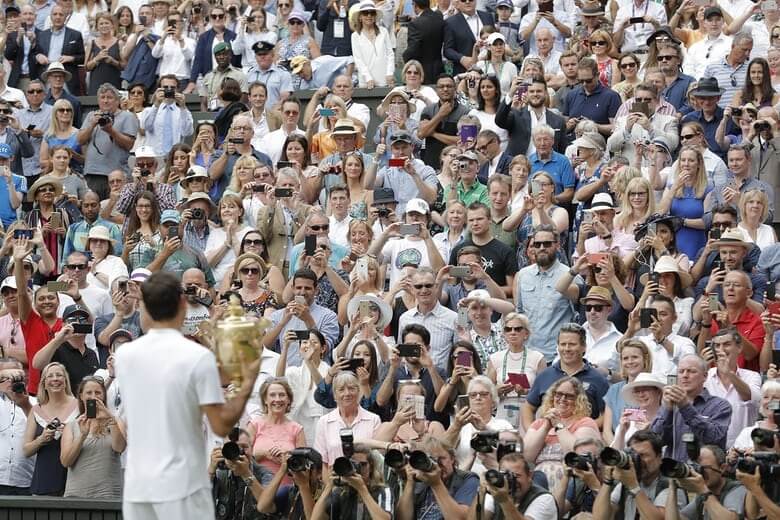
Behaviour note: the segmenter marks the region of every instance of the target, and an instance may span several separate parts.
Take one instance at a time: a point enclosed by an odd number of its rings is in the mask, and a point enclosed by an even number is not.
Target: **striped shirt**
[[[654,114],[658,114],[672,116],[676,116],[677,111],[674,106],[665,100],[660,99]],[[629,115],[632,107],[635,102],[635,98],[631,97],[624,102],[619,108],[615,116],[615,119]]]
[[[430,312],[422,314],[417,307],[410,309],[401,315],[398,328],[399,332],[398,343],[402,343],[402,332],[407,325],[414,323],[422,325],[429,331],[431,337],[430,342],[430,350],[431,356],[436,366],[447,371],[449,357],[454,339],[457,313],[443,306],[437,302],[435,307]]]
[[[744,87],[746,79],[748,67],[747,59],[733,68],[724,58],[718,62],[709,64],[704,71],[703,77],[713,77],[717,79],[718,86],[724,91],[720,98],[718,104],[722,109],[730,106],[735,94]]]

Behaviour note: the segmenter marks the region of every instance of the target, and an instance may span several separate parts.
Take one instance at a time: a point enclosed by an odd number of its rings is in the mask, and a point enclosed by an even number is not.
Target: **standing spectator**
[[[193,134],[193,121],[191,112],[187,109],[185,97],[178,89],[180,83],[174,74],[160,77],[159,88],[152,93],[153,105],[145,109],[143,118],[146,138],[145,145],[153,149],[158,156],[162,157],[168,155],[175,143],[181,142]]]
[[[592,58],[582,58],[579,62],[577,68],[577,77],[582,85],[570,91],[560,111],[569,118],[566,126],[567,132],[571,133],[578,122],[584,119],[588,119],[596,123],[599,133],[608,137],[612,132],[614,118],[622,102],[619,94],[611,89],[602,86],[598,79],[599,75],[597,62]]]
[[[351,38],[351,28],[348,22],[348,11],[354,5],[358,3],[358,0],[319,0],[316,28],[323,33],[322,39],[321,50],[322,54],[326,54],[336,56],[347,56],[352,55]]]
[[[664,100],[674,106],[678,113],[684,115],[688,113],[691,109],[687,101],[687,94],[690,84],[696,80],[693,77],[687,74],[682,73],[681,67],[683,54],[680,46],[674,43],[670,43],[662,47],[658,50],[657,58],[661,72],[663,73],[665,81],[665,87],[661,90],[661,95]]]
[[[613,27],[614,33],[614,44],[624,52],[633,52],[637,54],[646,54],[648,50],[648,41],[653,33],[662,25],[667,25],[667,16],[665,6],[650,0],[632,0],[628,2],[622,2],[615,15]],[[642,18],[643,22],[635,23],[635,18]]]
[[[12,161],[10,164],[11,170],[21,175],[23,171],[22,158],[32,158],[35,151],[31,142],[29,133],[22,127],[18,118],[13,115],[13,110],[9,102],[0,98],[0,137],[9,148]]]
[[[109,190],[107,180],[108,173],[118,168],[129,174],[128,162],[129,152],[132,148],[139,128],[137,118],[131,113],[120,108],[120,95],[116,88],[109,84],[102,84],[98,90],[98,109],[87,115],[85,123],[77,135],[79,144],[86,147],[86,159],[84,169],[86,179],[91,189],[96,192],[103,198],[107,198]]]
[[[553,34],[555,43],[555,49],[563,51],[565,47],[565,39],[569,37],[572,33],[570,28],[565,24],[568,20],[568,14],[563,8],[562,2],[556,2],[553,0],[540,0],[536,2],[537,8],[534,12],[530,12],[521,19],[519,29],[520,37],[529,43],[529,48],[531,53],[536,54],[540,52],[535,40],[537,29],[547,29]],[[544,4],[544,8],[540,8],[539,4]]]
[[[97,15],[96,19],[97,37],[89,42],[86,54],[85,68],[90,74],[87,95],[93,96],[97,94],[98,88],[105,83],[109,83],[117,88],[121,88],[121,71],[125,63],[121,61],[119,41],[116,36],[116,29],[115,22],[109,13],[104,12]]]
[[[753,48],[753,38],[749,32],[740,32],[733,37],[730,51],[723,59],[710,63],[703,72],[703,78],[715,78],[724,88],[718,104],[722,108],[730,106],[735,95],[743,89],[749,76],[748,60]],[[747,99],[742,102],[752,101]]]
[[[243,69],[246,70],[254,63],[254,53],[252,48],[257,41],[264,41],[273,45],[277,43],[278,36],[272,27],[273,16],[268,13],[261,7],[254,7],[250,6],[247,10],[251,11],[244,17],[240,19],[236,30],[237,36],[233,43],[233,51],[241,56],[241,64]],[[306,22],[302,15],[299,15],[300,24],[302,29]],[[316,46],[316,42],[311,38],[312,45]]]
[[[418,131],[418,138],[425,139],[425,149],[422,158],[427,165],[437,170],[440,166],[440,157],[445,146],[457,144],[458,140],[458,129],[457,124],[458,120],[469,112],[469,107],[460,103],[456,97],[455,82],[452,76],[442,74],[436,80],[436,90],[439,98],[438,102],[429,104],[423,111],[420,120],[420,125]]]
[[[221,41],[213,47],[213,56],[217,67],[206,74],[202,79],[198,93],[201,98],[201,110],[219,111],[223,106],[240,101],[248,89],[247,77],[240,68],[231,65],[232,54],[230,44]],[[227,79],[235,80],[231,86]],[[220,139],[224,139],[224,134],[220,134]],[[229,84],[231,88],[226,88]],[[224,95],[229,92],[229,96]]]
[[[81,208],[84,219],[71,225],[68,229],[65,240],[63,255],[66,259],[72,252],[77,251],[83,252],[87,250],[88,237],[91,229],[96,226],[103,226],[110,234],[110,239],[114,241],[114,246],[116,254],[121,254],[121,245],[122,233],[119,227],[115,224],[104,219],[99,216],[99,206],[100,198],[95,192],[89,191],[82,196],[82,204]]]
[[[210,16],[211,20],[211,28],[200,35],[197,41],[194,58],[190,75],[190,81],[184,93],[189,94],[196,90],[196,85],[200,76],[205,77],[211,71],[217,63],[216,58],[218,44],[214,44],[215,40],[226,45],[221,50],[230,49],[230,44],[236,37],[235,33],[225,27],[225,22],[226,10],[221,6],[217,5],[212,7]],[[229,52],[229,56],[234,58],[235,64],[238,67],[242,66],[240,56],[235,56]]]
[[[84,64],[85,56],[84,42],[81,33],[65,26],[66,16],[63,7],[55,4],[51,9],[51,17],[52,25],[50,29],[42,30],[38,35],[35,47],[35,59],[40,66],[48,66],[56,61],[63,64],[66,71],[70,72],[71,77],[68,81],[68,90],[73,95],[81,95],[82,87],[79,77],[78,67]]]
[[[447,59],[453,62],[453,74],[461,74],[471,69],[476,63],[474,56],[474,47],[481,38],[482,27],[494,25],[493,15],[484,11],[477,11],[476,0],[460,0],[457,4],[458,13],[446,19],[444,26],[443,55]]]
[[[411,60],[417,60],[421,65],[424,76],[430,80],[438,77],[443,71],[441,55],[444,35],[444,22],[441,12],[431,10],[431,0],[413,0],[413,7],[415,16],[409,23],[408,27],[407,48],[403,53],[403,59],[406,63]]]
[[[732,44],[732,37],[723,33],[724,23],[722,9],[716,5],[705,8],[700,30],[703,34],[703,38],[688,46],[688,51],[682,64],[683,72],[697,80],[704,77],[704,72],[708,65],[716,63],[727,55]]]
[[[24,434],[27,428],[28,416],[31,417],[32,404],[26,388],[21,391],[14,391],[14,382],[20,381],[24,384],[25,374],[21,362],[15,359],[3,357],[0,361],[0,421],[7,427],[0,441],[0,452],[3,458],[5,471],[0,478],[0,495],[29,495],[35,460],[31,457],[27,457],[24,452]],[[10,289],[16,292],[10,284],[3,282],[3,295]]]
[[[43,82],[39,80],[34,80],[27,83],[26,94],[27,106],[16,113],[20,128],[25,129],[35,154],[30,157],[22,157],[22,173],[28,179],[28,183],[32,184],[42,172],[42,166],[36,156],[40,156],[40,150],[45,133],[50,127],[53,111],[51,106],[44,103],[44,96],[45,92]]]
[[[48,105],[54,105],[58,100],[62,99],[67,101],[71,104],[72,112],[72,125],[78,127],[81,123],[82,112],[81,111],[81,103],[77,97],[69,93],[65,88],[66,83],[70,81],[71,75],[60,62],[52,62],[41,75],[41,80],[46,83],[48,90],[46,94],[45,101]]]
[[[17,220],[17,211],[27,191],[26,179],[22,176],[13,172],[11,166],[13,155],[11,148],[3,142],[0,146],[0,220],[3,226],[9,226]]]
[[[389,137],[391,154],[393,159],[403,159],[405,162],[403,167],[391,166],[382,167],[377,173],[373,183],[374,187],[391,188],[399,201],[395,212],[400,218],[406,211],[407,204],[413,199],[424,200],[426,206],[436,200],[436,177],[434,169],[413,156],[412,138],[405,130]],[[476,181],[477,160],[473,152],[469,152],[472,162],[472,180],[474,188],[482,187],[477,191],[486,192],[485,187]],[[369,187],[372,183],[372,176],[368,174],[364,182]],[[483,198],[487,198],[485,193]]]
[[[126,62],[126,66],[121,76],[131,87],[140,84],[146,89],[151,89],[156,81],[159,60],[152,55],[152,50],[160,37],[153,32],[154,19],[152,15],[152,8],[145,3],[140,9],[139,19],[143,22],[134,26],[134,33],[128,37],[122,51],[122,57]]]
[[[372,0],[362,0],[357,8],[358,13],[357,22],[352,28],[351,43],[360,87],[371,89],[375,87],[394,86],[395,57],[393,51],[393,43],[387,29],[378,25],[376,21],[377,15],[377,8]]]
[[[15,88],[25,88],[30,79],[39,77],[40,67],[35,58],[34,50],[37,37],[37,32],[35,26],[26,24],[26,18],[34,15],[34,7],[30,4],[20,6],[28,15],[20,17],[20,8],[12,4],[5,8],[7,38],[6,36],[4,57],[12,63],[7,84]],[[0,76],[4,76],[6,70],[1,70]]]
[[[255,64],[250,67],[246,74],[246,80],[248,84],[259,83],[265,84],[266,89],[266,104],[270,110],[278,110],[282,102],[293,93],[292,78],[288,71],[274,64],[274,45],[264,41],[258,41],[251,47],[255,54]]]
[[[168,15],[168,26],[162,37],[156,41],[151,53],[154,58],[160,59],[158,75],[162,77],[168,75],[174,75],[178,82],[178,91],[182,91],[186,88],[190,78],[195,49],[195,41],[184,33],[184,23],[181,13],[173,12]]]

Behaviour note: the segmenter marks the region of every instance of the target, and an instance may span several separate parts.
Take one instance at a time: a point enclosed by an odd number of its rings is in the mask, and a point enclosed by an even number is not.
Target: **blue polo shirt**
[[[584,359],[585,365],[574,377],[582,382],[591,405],[591,416],[594,420],[600,416],[604,408],[603,398],[610,386],[606,378]],[[556,381],[568,375],[560,367],[560,361],[557,361],[539,374],[537,376],[527,396],[527,402],[537,408],[541,405],[545,393]]]
[[[723,117],[724,111],[719,105],[715,110],[715,117],[709,121],[706,120],[701,110],[691,112],[683,117],[680,123],[680,128],[685,122],[694,121],[700,123],[704,130],[708,148],[725,162],[727,161],[727,150],[722,150],[715,138],[716,131]],[[726,127],[725,135],[736,135],[741,134],[741,131],[730,118]]]
[[[562,111],[564,115],[571,117],[583,117],[593,121],[599,124],[608,124],[611,118],[614,118],[622,102],[620,95],[612,89],[606,88],[599,83],[593,93],[587,94],[581,84],[568,93],[564,106]]]
[[[555,184],[555,194],[559,194],[565,189],[575,187],[576,180],[571,163],[565,155],[553,151],[550,159],[546,161],[539,159],[538,155],[535,151],[529,158],[531,165],[531,174],[528,181],[531,181],[537,172],[542,171],[549,173],[553,177]]]
[[[662,91],[662,98],[676,108],[680,113],[684,115],[690,112],[691,110],[687,100],[687,90],[690,84],[696,80],[692,77],[684,74],[679,74],[675,80]]]
[[[7,227],[17,220],[17,211],[11,205],[7,182],[0,182],[0,219],[4,227]],[[27,191],[27,183],[25,177],[11,173],[15,191],[21,195],[24,201]]]

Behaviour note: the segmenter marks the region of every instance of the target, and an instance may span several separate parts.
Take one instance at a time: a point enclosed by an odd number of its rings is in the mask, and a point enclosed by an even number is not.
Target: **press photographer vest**
[[[669,486],[669,480],[665,477],[659,475],[658,479],[655,486],[655,493],[650,501],[653,502],[656,497]],[[627,490],[624,484],[621,489],[621,498],[618,512],[615,517],[622,519],[625,517],[624,504],[625,506],[627,495]],[[639,520],[640,515],[637,507],[635,518]]]
[[[456,491],[464,484],[466,477],[470,475],[470,473],[457,469],[455,469],[453,474],[447,487],[449,493],[452,497]],[[422,511],[425,506],[425,502],[429,492],[432,493],[429,486],[425,485],[415,489],[414,500],[415,518],[418,512]]]
[[[719,495],[716,497],[722,505],[723,498],[727,496],[730,491],[741,486],[739,482],[731,479],[727,479]],[[704,518],[704,500],[701,496],[697,496],[695,500],[696,508],[695,518]]]
[[[524,495],[520,501],[515,503],[517,510],[524,514],[526,510],[535,499],[545,494],[550,495],[549,491],[537,485],[532,483],[527,493]],[[493,520],[504,520],[504,515],[501,507],[495,504],[495,510],[493,514]]]

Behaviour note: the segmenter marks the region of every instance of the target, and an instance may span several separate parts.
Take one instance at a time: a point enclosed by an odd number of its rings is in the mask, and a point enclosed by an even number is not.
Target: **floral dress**
[[[312,58],[309,46],[310,37],[306,35],[303,35],[294,42],[288,37],[283,38],[277,45],[278,59],[280,61],[289,61],[294,57],[300,55],[310,59]]]

